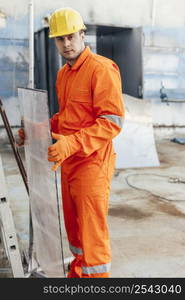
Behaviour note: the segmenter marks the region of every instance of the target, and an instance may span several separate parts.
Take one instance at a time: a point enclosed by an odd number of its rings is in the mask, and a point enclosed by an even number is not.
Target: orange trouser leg
[[[81,167],[71,168],[72,172],[69,169],[69,174],[66,178],[66,181],[63,180],[63,192],[68,193],[68,196],[63,194],[63,202],[65,222],[67,232],[71,250],[76,255],[76,259],[72,263],[70,272],[68,277],[109,277],[111,257],[109,235],[107,223],[108,204],[110,185],[110,179],[106,170],[98,160],[90,159],[79,165]]]
[[[68,177],[64,174],[62,172],[62,194],[63,206],[64,218],[65,226],[68,238],[69,244],[70,249],[73,254],[75,258],[71,264],[72,268],[72,273],[71,271],[68,277],[81,277],[82,270],[81,269],[81,257],[82,252],[80,239],[79,232],[79,224],[77,215],[76,206],[70,194],[68,181]]]

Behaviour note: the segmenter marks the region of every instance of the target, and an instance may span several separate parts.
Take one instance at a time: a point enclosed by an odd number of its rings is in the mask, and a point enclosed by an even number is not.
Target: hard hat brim
[[[56,34],[49,34],[49,38],[53,38],[61,36],[69,35],[73,33],[79,32],[81,30],[87,30],[86,26],[84,25],[81,29],[75,30],[71,30],[70,32],[66,31],[67,32],[63,31],[62,33]]]

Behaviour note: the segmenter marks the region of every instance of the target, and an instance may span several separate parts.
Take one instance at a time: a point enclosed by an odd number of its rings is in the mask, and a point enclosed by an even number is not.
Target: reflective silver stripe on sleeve
[[[70,251],[71,249],[72,253],[82,255],[83,253],[82,249],[80,248],[78,248],[70,244],[69,243]]]
[[[122,128],[124,119],[123,117],[115,115],[99,115],[101,116],[97,116],[101,118],[106,118],[113,122],[121,128]]]
[[[111,263],[107,263],[107,264],[98,265],[96,266],[86,267],[82,266],[82,273],[85,274],[91,274],[102,273],[106,273],[110,271]]]

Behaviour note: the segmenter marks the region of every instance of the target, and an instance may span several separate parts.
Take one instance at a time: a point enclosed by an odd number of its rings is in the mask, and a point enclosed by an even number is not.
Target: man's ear
[[[80,34],[82,38],[83,41],[85,37],[85,32],[83,31],[81,31]]]

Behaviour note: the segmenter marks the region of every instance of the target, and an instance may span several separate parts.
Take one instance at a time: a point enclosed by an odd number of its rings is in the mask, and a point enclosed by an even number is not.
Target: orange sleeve
[[[58,133],[58,121],[59,113],[57,113],[53,115],[51,119],[50,117],[50,123],[51,131],[55,133]]]
[[[91,154],[102,147],[111,140],[121,131],[121,127],[109,118],[109,116],[112,116],[119,119],[123,118],[125,113],[122,96],[121,81],[119,70],[117,66],[113,62],[112,64],[104,66],[101,64],[97,67],[93,74],[92,81],[93,103],[93,107],[96,119],[93,125],[89,127],[83,128],[74,134],[67,136],[69,143],[74,144],[75,143],[76,152],[78,152],[78,155],[87,156]]]
[[[56,113],[50,118],[50,125],[51,131],[58,134],[59,133],[58,130],[58,125],[59,113],[60,112]],[[57,82],[61,72],[58,72],[57,74],[57,78],[55,86],[56,90],[56,95],[58,95],[58,86]]]

